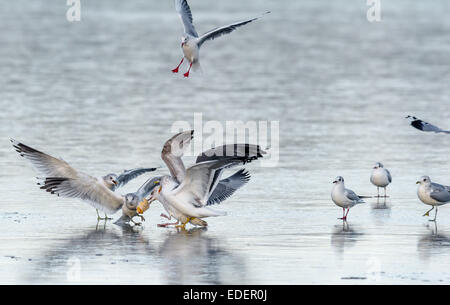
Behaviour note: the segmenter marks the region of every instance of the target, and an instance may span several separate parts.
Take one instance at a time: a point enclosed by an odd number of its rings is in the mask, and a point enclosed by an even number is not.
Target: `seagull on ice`
[[[193,136],[193,131],[186,131],[175,135],[165,143],[161,154],[163,159],[170,171],[171,175],[161,176],[159,182],[159,186],[152,191],[149,198],[144,199],[138,206],[137,211],[141,214],[149,207],[150,203],[156,200],[161,202],[168,215],[160,214],[167,219],[175,218],[177,222],[158,225],[163,226],[175,225],[182,228],[189,222],[194,225],[203,226],[208,224],[200,218],[226,215],[225,212],[218,211],[210,208],[211,205],[217,204],[227,199],[238,189],[249,181],[250,175],[245,170],[241,169],[228,178],[220,180],[222,174],[225,169],[247,163],[260,158],[265,153],[258,145],[238,144],[225,145],[207,150],[197,157],[196,164],[186,169],[181,159]]]
[[[450,131],[444,130],[438,127],[427,122],[423,121],[417,117],[408,115],[408,116],[404,117],[411,120],[410,125],[417,129],[425,132],[429,132],[442,133],[450,134]]]
[[[188,70],[184,75],[184,77],[189,77],[189,74],[192,67],[196,69],[200,66],[199,59],[199,51],[204,42],[215,39],[223,35],[231,33],[237,28],[256,20],[260,17],[233,23],[228,25],[216,28],[207,32],[201,36],[198,35],[193,24],[193,17],[189,6],[186,0],[175,0],[175,7],[184,27],[184,35],[182,39],[181,47],[183,51],[184,56],[178,66],[171,71],[178,74],[179,68],[185,59],[189,61],[190,65]],[[269,11],[263,14],[271,13]]]
[[[333,182],[334,185],[331,193],[331,197],[334,203],[338,206],[343,208],[343,217],[338,219],[346,221],[349,210],[355,205],[365,203],[361,198],[368,198],[365,196],[358,196],[356,193],[349,189],[346,189],[344,183],[344,178],[338,175]],[[348,211],[345,213],[345,209]]]
[[[154,182],[147,181],[137,192],[121,196],[114,193],[117,188],[126,184],[130,181],[147,172],[155,171],[157,168],[140,168],[124,171],[121,175],[111,174],[96,178],[86,174],[77,171],[62,159],[58,159],[15,140],[11,139],[12,144],[16,151],[23,157],[29,160],[42,177],[38,177],[40,188],[50,193],[63,197],[78,198],[91,204],[97,211],[98,220],[105,219],[109,219],[106,213],[112,214],[122,208],[124,215],[131,215],[130,209],[136,209],[138,203],[153,190]],[[98,210],[105,212],[105,218],[101,218],[98,213]]]
[[[422,216],[429,216],[429,212],[436,208],[435,215],[434,219],[429,221],[436,221],[436,218],[438,210],[438,206],[440,206],[450,202],[450,186],[447,186],[435,183],[432,183],[430,177],[426,176],[422,176],[415,184],[419,184],[417,191],[417,194],[420,200],[424,203],[433,207]]]
[[[378,195],[376,196],[380,197],[379,190],[380,187],[384,188],[384,197],[388,197],[386,195],[386,188],[392,181],[392,177],[390,173],[387,169],[385,169],[382,163],[378,162],[377,162],[373,168],[370,179],[371,183],[377,186]]]

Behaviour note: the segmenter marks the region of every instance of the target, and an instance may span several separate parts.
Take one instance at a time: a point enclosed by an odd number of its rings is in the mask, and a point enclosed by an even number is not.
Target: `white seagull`
[[[404,117],[410,120],[410,125],[417,129],[425,132],[429,132],[442,133],[450,134],[450,131],[446,130],[444,130],[436,126],[422,120],[414,116],[413,116],[408,115],[408,116]]]
[[[226,215],[226,213],[212,209],[210,205],[217,204],[227,199],[238,189],[248,182],[250,175],[242,169],[226,179],[220,179],[225,169],[250,162],[259,158],[265,153],[258,145],[240,144],[226,145],[214,148],[202,153],[197,159],[196,164],[186,169],[181,158],[193,136],[193,131],[186,131],[176,135],[166,142],[161,153],[162,158],[169,168],[171,175],[161,176],[159,186],[153,190],[148,199],[144,199],[137,208],[138,213],[143,213],[154,200],[161,202],[168,215],[162,214],[160,215],[170,220],[172,217],[176,219],[176,223],[165,223],[158,226],[176,225],[182,228],[189,222],[194,225],[204,226],[208,224],[200,218]]]
[[[355,205],[365,203],[361,198],[365,198],[365,196],[358,196],[356,193],[349,189],[346,189],[344,183],[344,178],[338,175],[333,182],[334,185],[331,193],[331,197],[334,203],[338,206],[343,208],[343,217],[338,219],[346,221],[349,210]],[[345,209],[347,209],[347,213],[345,213]]]
[[[385,169],[382,163],[378,162],[374,165],[371,175],[370,179],[371,183],[377,186],[377,192],[378,192],[377,196],[380,197],[379,190],[380,187],[384,188],[384,197],[388,197],[386,195],[386,188],[392,181],[392,177],[390,173],[387,169]]]
[[[76,170],[63,160],[51,156],[26,145],[15,140],[11,139],[13,146],[20,155],[29,160],[42,177],[38,177],[40,188],[48,192],[62,197],[77,198],[87,202],[97,209],[97,214],[98,220],[103,219],[109,219],[106,214],[113,214],[122,208],[124,215],[131,215],[130,209],[135,211],[138,203],[153,190],[155,183],[149,180],[135,193],[131,193],[124,196],[118,195],[114,193],[116,188],[124,185],[130,181],[146,172],[150,172],[156,170],[156,168],[141,168],[125,171],[121,175],[111,174],[97,178],[83,173]],[[98,209],[105,213],[105,218],[101,218],[98,214]]]
[[[183,51],[184,56],[178,66],[171,71],[174,73],[178,73],[179,69],[185,58],[189,61],[190,65],[188,71],[183,75],[188,78],[191,68],[197,69],[199,66],[199,50],[203,43],[209,40],[213,40],[223,35],[231,33],[237,28],[258,19],[260,17],[237,22],[224,26],[216,28],[207,32],[201,36],[198,35],[193,24],[193,17],[189,6],[186,0],[175,0],[175,7],[184,27],[184,35],[182,39],[181,47]],[[263,14],[271,13],[269,11]]]
[[[435,215],[434,219],[429,221],[436,221],[436,218],[438,210],[438,206],[440,206],[450,202],[450,186],[447,186],[435,183],[432,183],[430,177],[426,176],[422,176],[415,184],[419,184],[417,191],[417,194],[420,200],[424,203],[433,207],[422,216],[429,216],[429,212],[436,208]]]

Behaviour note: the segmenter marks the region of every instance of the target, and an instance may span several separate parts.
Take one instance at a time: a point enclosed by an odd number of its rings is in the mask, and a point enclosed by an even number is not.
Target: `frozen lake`
[[[382,22],[370,24],[366,19],[366,1],[269,0],[223,1],[211,5],[209,1],[189,0],[198,32],[202,33],[215,26],[250,17],[271,9],[272,13],[228,36],[202,46],[202,73],[193,73],[190,79],[170,73],[181,58],[180,39],[182,29],[171,1],[82,1],[82,21],[67,23],[65,1],[15,1],[2,1],[0,8],[0,284],[70,283],[121,284],[429,284],[450,284],[450,205],[440,208],[436,226],[421,215],[428,209],[416,196],[416,180],[425,173],[438,183],[450,184],[450,136],[422,133],[408,126],[404,117],[410,113],[449,130],[450,36],[449,1],[426,2],[400,0],[382,1]],[[157,203],[149,208],[143,228],[121,228],[110,223],[97,225],[95,210],[81,201],[53,197],[37,188],[33,168],[11,148],[9,137],[64,159],[76,168],[96,176],[140,166],[164,166],[159,156],[164,141],[170,137],[173,121],[193,121],[194,112],[202,112],[203,120],[280,121],[280,160],[277,167],[261,168],[257,162],[250,164],[251,181],[217,209],[228,211],[228,216],[208,219],[209,228],[184,232],[156,227],[164,208]],[[345,178],[346,186],[363,195],[376,195],[376,188],[368,182],[373,164],[380,160],[394,175],[386,203],[372,199],[350,211],[347,227],[337,219],[343,212],[330,201],[332,182],[338,174]],[[134,191],[148,178],[142,175],[119,192]],[[188,157],[185,164],[191,164],[195,158]],[[168,173],[165,167],[156,173]]]

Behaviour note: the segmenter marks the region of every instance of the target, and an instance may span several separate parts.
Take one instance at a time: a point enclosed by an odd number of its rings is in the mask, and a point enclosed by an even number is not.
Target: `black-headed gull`
[[[410,125],[417,129],[426,132],[428,132],[443,133],[450,134],[450,131],[444,130],[436,126],[422,120],[414,116],[413,116],[408,115],[408,116],[404,117],[410,120]]]
[[[175,218],[176,222],[157,225],[165,227],[171,225],[183,228],[188,222],[197,226],[204,226],[208,224],[200,218],[226,215],[226,213],[209,208],[212,205],[217,204],[227,199],[237,190],[249,181],[250,175],[245,170],[241,169],[228,178],[220,180],[222,174],[225,169],[244,164],[260,158],[265,153],[258,145],[242,144],[235,144],[216,147],[204,152],[197,157],[196,164],[186,169],[181,158],[193,136],[193,131],[186,131],[175,135],[165,143],[162,152],[162,158],[169,168],[171,175],[161,176],[159,186],[152,191],[149,198],[143,200],[137,209],[138,213],[143,213],[153,201],[158,200],[162,204],[168,215],[160,214],[167,219]]]
[[[184,77],[188,77],[192,66],[195,70],[199,65],[199,52],[200,48],[205,41],[213,40],[223,35],[228,34],[235,30],[237,28],[258,19],[259,17],[233,23],[225,26],[219,27],[207,32],[201,36],[198,35],[193,24],[192,14],[189,6],[186,0],[175,0],[175,6],[184,27],[184,35],[182,39],[181,47],[183,51],[184,56],[177,67],[171,71],[174,73],[178,73],[179,69],[185,58],[189,61],[190,65],[188,70],[184,75]],[[269,11],[263,14],[271,13]]]
[[[435,183],[432,183],[430,177],[426,176],[422,176],[415,184],[419,184],[417,191],[417,194],[420,200],[424,203],[433,207],[422,216],[429,216],[429,212],[435,209],[435,218],[429,221],[436,221],[437,212],[438,210],[438,206],[440,206],[450,202],[450,186],[447,186]]]
[[[361,198],[366,198],[366,196],[358,196],[356,193],[349,189],[346,189],[344,183],[344,178],[338,175],[333,182],[334,185],[332,189],[331,196],[332,199],[335,204],[343,209],[343,217],[338,219],[346,221],[349,210],[355,205],[365,203]],[[345,213],[345,209],[347,209],[347,213]]]
[[[122,208],[123,215],[132,218],[131,215],[138,216],[136,212],[137,204],[151,192],[156,184],[149,180],[141,186],[137,192],[128,194],[124,196],[118,195],[114,192],[117,187],[122,186],[130,181],[146,172],[150,172],[156,170],[156,168],[140,168],[133,170],[124,171],[122,175],[110,174],[96,178],[76,170],[63,160],[51,156],[17,141],[11,139],[13,146],[20,155],[29,160],[42,177],[38,177],[40,188],[48,192],[62,197],[77,198],[87,202],[97,210],[97,214],[98,220],[105,219],[109,219],[106,214],[113,214]],[[101,218],[98,214],[98,210],[105,212],[105,218]]]
[[[371,175],[370,179],[371,183],[377,186],[377,196],[380,197],[379,190],[380,187],[384,188],[384,197],[388,197],[386,195],[386,188],[392,181],[392,177],[390,173],[387,169],[385,169],[382,163],[378,162],[374,165]]]

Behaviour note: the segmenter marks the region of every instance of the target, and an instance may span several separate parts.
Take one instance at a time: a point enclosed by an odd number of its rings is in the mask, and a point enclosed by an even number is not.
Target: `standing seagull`
[[[359,196],[351,190],[345,188],[344,181],[344,177],[338,176],[333,182],[334,185],[331,193],[331,197],[334,203],[338,206],[343,208],[343,217],[338,219],[346,221],[349,209],[358,204],[365,203],[361,198],[365,198],[363,196]],[[345,213],[345,209],[347,209],[347,213]]]
[[[97,178],[95,178],[77,171],[73,168],[65,161],[51,156],[26,145],[15,140],[11,139],[13,146],[20,155],[29,160],[42,177],[39,177],[41,188],[48,192],[66,197],[79,198],[90,203],[97,211],[98,220],[104,219],[109,219],[106,214],[116,212],[122,205],[122,197],[113,193],[117,188],[126,184],[130,181],[146,172],[150,172],[156,170],[156,168],[139,168],[132,170],[125,170],[121,175],[111,174]],[[101,218],[98,213],[99,209],[105,211],[105,218]],[[147,193],[143,193],[146,197]],[[143,192],[144,188],[140,189]]]
[[[194,70],[200,66],[199,59],[199,50],[203,43],[208,40],[213,40],[223,35],[228,34],[235,30],[237,28],[258,19],[256,18],[234,23],[224,26],[216,28],[206,33],[199,37],[194,27],[192,14],[189,6],[186,0],[175,0],[175,8],[181,19],[184,29],[184,35],[182,39],[181,47],[183,51],[184,56],[178,66],[171,71],[174,73],[178,73],[179,69],[185,58],[189,61],[190,65],[188,70],[184,75],[184,77],[189,77],[191,67],[194,67]],[[270,13],[269,11],[264,14]]]
[[[417,189],[417,194],[420,200],[424,203],[433,207],[422,216],[429,216],[429,212],[435,209],[435,217],[432,221],[436,221],[437,214],[438,210],[438,206],[440,206],[450,202],[450,186],[446,186],[436,183],[432,183],[430,177],[426,176],[422,176],[415,184],[419,184],[418,191]]]
[[[384,188],[384,197],[388,197],[386,195],[386,188],[392,181],[392,177],[390,173],[387,169],[385,169],[382,163],[378,162],[377,162],[373,168],[373,170],[370,179],[371,183],[377,186],[378,197],[380,197],[379,190],[380,187]]]
[[[428,132],[443,133],[450,134],[450,131],[444,130],[438,127],[413,116],[408,115],[408,116],[404,117],[411,120],[410,125],[417,129],[426,132]]]

